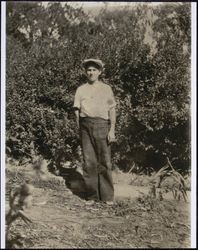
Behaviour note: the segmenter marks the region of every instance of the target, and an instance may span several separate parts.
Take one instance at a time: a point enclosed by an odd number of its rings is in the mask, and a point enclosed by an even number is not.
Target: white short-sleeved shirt
[[[80,117],[97,117],[105,119],[109,119],[109,110],[114,107],[116,106],[116,104],[114,96],[112,90],[110,86],[101,82],[97,82],[99,83],[93,84],[94,85],[88,83],[84,84],[77,89],[74,100],[74,107],[79,109],[80,111]]]

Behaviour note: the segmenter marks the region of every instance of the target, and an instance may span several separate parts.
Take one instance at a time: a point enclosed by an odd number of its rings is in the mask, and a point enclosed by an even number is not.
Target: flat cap
[[[91,59],[85,59],[82,64],[85,69],[89,64],[94,64],[99,67],[101,71],[102,70],[104,66],[103,62],[101,60],[97,59],[89,58]]]

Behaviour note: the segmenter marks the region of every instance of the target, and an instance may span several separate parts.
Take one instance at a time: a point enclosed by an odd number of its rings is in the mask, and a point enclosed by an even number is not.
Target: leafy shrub
[[[100,15],[91,18],[84,13],[82,9],[75,9],[67,4],[49,3],[46,9],[41,3],[19,3],[9,2],[7,6],[7,100],[6,104],[7,148],[7,153],[16,158],[31,155],[31,144],[36,152],[56,163],[66,160],[74,161],[77,157],[76,150],[80,142],[72,108],[74,94],[77,87],[85,81],[81,64],[83,58],[96,57],[100,58],[105,62],[104,81],[111,85],[115,94],[117,102],[117,120],[116,131],[118,140],[113,146],[113,163],[128,172],[134,162],[143,170],[159,169],[163,166],[167,155],[177,169],[188,170],[190,162],[190,117],[189,113],[190,107],[190,4],[186,3],[170,4],[164,4],[156,7],[146,4],[132,8],[128,7],[113,11],[105,9],[101,10]]]

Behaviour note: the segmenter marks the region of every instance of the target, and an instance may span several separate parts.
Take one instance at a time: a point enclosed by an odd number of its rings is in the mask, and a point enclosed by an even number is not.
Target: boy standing
[[[111,156],[110,143],[115,141],[115,127],[116,115],[115,108],[116,104],[112,90],[110,86],[100,81],[99,78],[103,69],[103,64],[101,60],[93,59],[86,59],[83,63],[88,81],[77,89],[74,101],[74,105],[77,123],[80,129],[83,157],[84,161],[83,174],[86,186],[87,198],[90,202],[90,205],[94,201],[103,201],[109,204],[113,203],[114,195],[114,190],[112,176],[112,171]]]

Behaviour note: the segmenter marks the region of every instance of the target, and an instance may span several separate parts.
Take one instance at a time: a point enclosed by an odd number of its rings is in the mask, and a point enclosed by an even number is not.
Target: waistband
[[[100,123],[105,124],[110,124],[110,120],[107,120],[103,118],[97,117],[80,117],[80,122],[84,122],[82,121],[93,123],[102,124]]]

